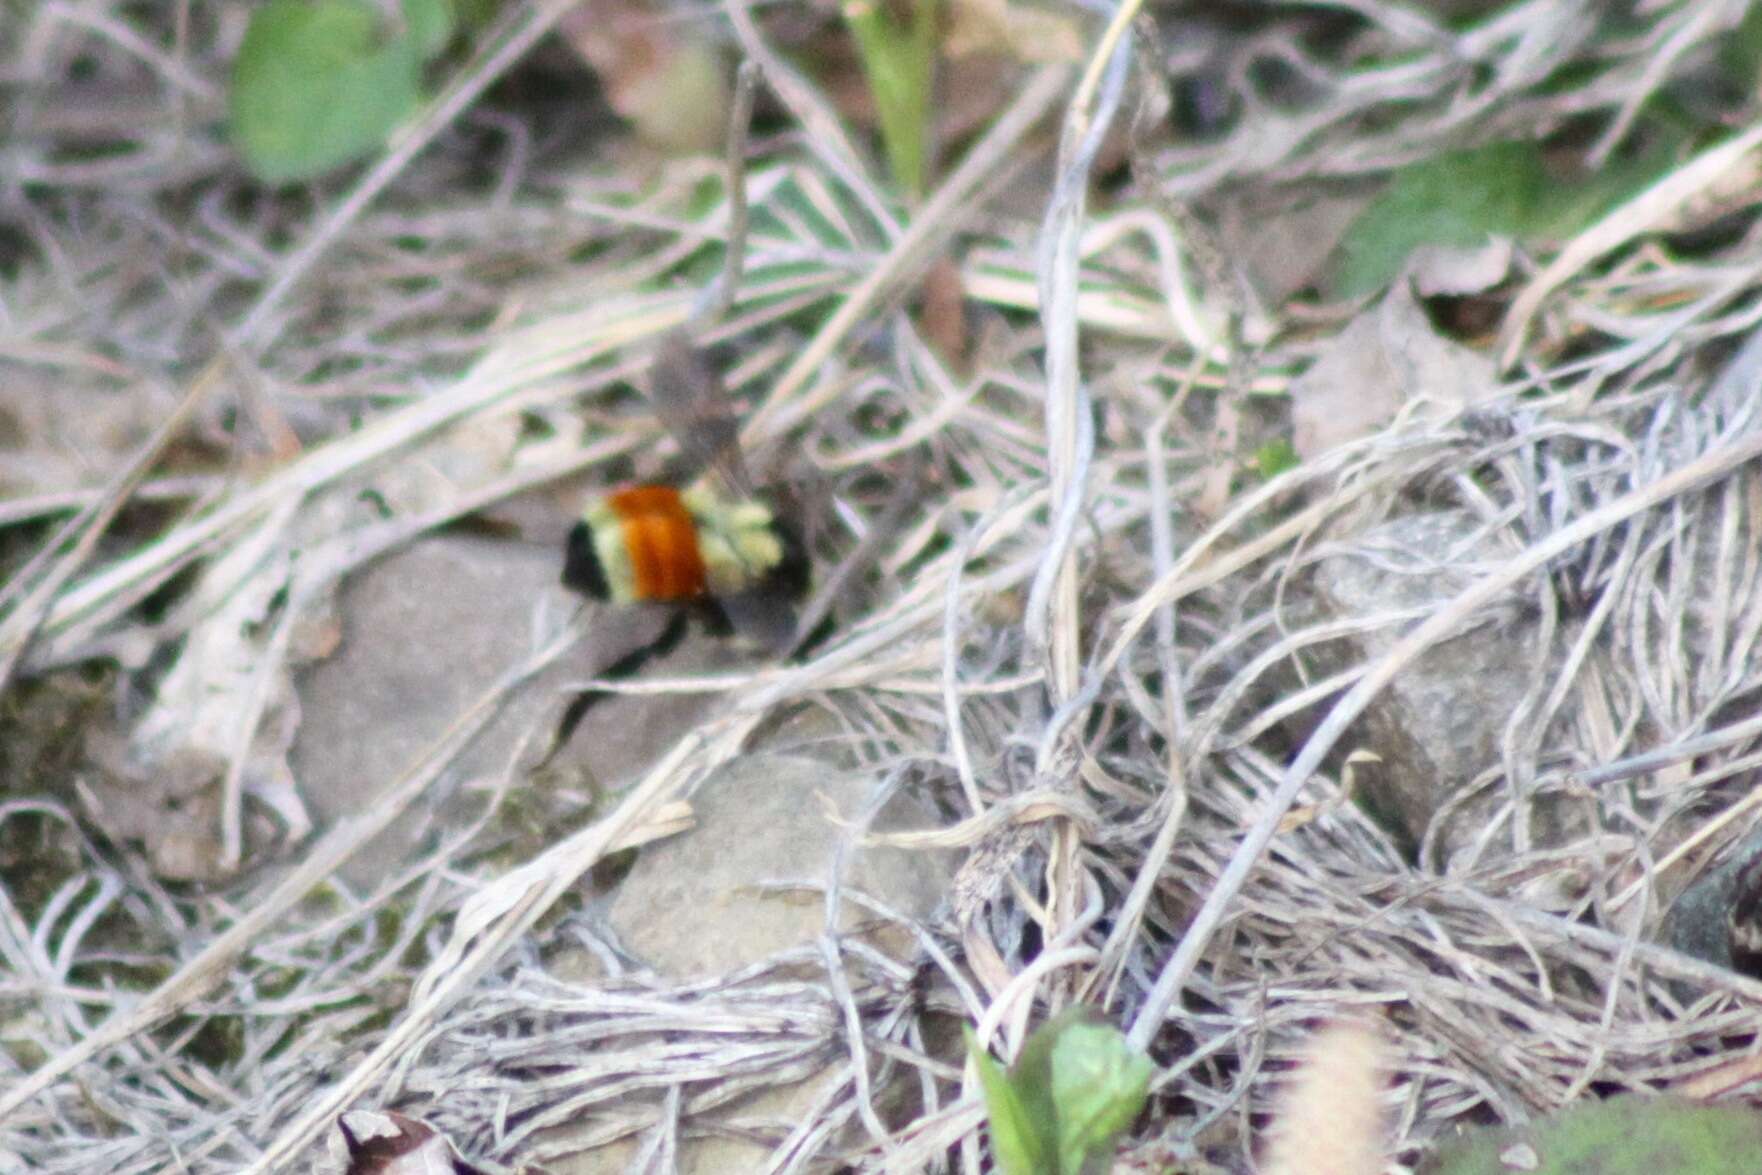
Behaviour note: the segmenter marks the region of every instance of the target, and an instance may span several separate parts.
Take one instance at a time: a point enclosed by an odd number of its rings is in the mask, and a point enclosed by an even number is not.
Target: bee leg
[[[807,657],[828,640],[837,631],[836,618],[829,612],[811,631],[803,635],[789,658],[796,662],[806,661]]]
[[[726,638],[734,635],[735,627],[727,611],[718,601],[711,597],[705,597],[695,603],[693,610],[708,635],[718,638]]]
[[[683,609],[675,609],[665,627],[654,640],[639,646],[615,660],[601,671],[600,676],[610,680],[620,680],[632,676],[653,659],[666,656],[678,648],[689,628],[690,613]],[[546,762],[567,742],[589,709],[613,695],[609,690],[588,689],[580,692],[571,700],[562,717],[550,751],[545,757]]]

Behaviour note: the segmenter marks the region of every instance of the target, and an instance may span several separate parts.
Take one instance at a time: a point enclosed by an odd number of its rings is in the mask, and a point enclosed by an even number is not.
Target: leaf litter
[[[1560,142],[1607,156],[1660,131],[1649,112],[1722,94],[1713,51],[1750,5],[1657,4],[1613,31],[1564,0],[1534,0],[1442,18],[1383,3],[1223,17],[1162,11],[1154,44],[1127,18],[1092,26],[1084,68],[1028,67],[989,130],[911,213],[892,206],[811,78],[786,64],[739,0],[727,14],[792,128],[753,152],[748,275],[715,337],[752,406],[744,440],[761,460],[805,453],[835,502],[818,553],[873,556],[846,576],[864,607],[805,661],[734,677],[722,715],[680,741],[596,820],[511,866],[472,856],[467,828],[366,893],[332,877],[384,821],[407,818],[471,730],[577,634],[538,616],[532,645],[364,820],[257,855],[242,832],[250,759],[302,623],[363,560],[526,491],[621,476],[660,446],[629,390],[659,336],[690,316],[686,282],[727,234],[715,163],[679,159],[646,180],[574,166],[481,97],[560,18],[562,4],[523,7],[492,27],[412,133],[350,186],[249,202],[202,118],[227,73],[227,22],[200,6],[188,42],[143,42],[120,9],[40,9],[0,41],[41,90],[13,112],[10,167],[29,186],[4,228],[26,261],[6,267],[7,362],[67,394],[173,403],[220,373],[172,455],[122,439],[72,479],[58,461],[7,479],[8,574],[0,647],[15,692],[91,664],[118,665],[144,689],[172,673],[222,672],[225,888],[166,885],[137,849],[94,836],[72,786],[6,795],[0,849],[80,862],[54,883],[0,871],[6,1049],[0,1051],[0,1154],[41,1171],[280,1170],[312,1163],[343,1109],[398,1109],[486,1170],[559,1169],[586,1146],[622,1141],[662,1165],[707,1132],[756,1142],[774,1169],[979,1169],[979,1091],[936,1026],[958,1016],[1016,1048],[1033,1022],[1077,999],[1099,1002],[1159,1066],[1127,1152],[1241,1169],[1317,1021],[1378,1021],[1391,1147],[1407,1166],[1461,1123],[1522,1123],[1585,1094],[1690,1089],[1727,1072],[1753,1027],[1759,981],[1659,944],[1670,905],[1753,829],[1762,436],[1755,232],[1743,191],[1759,148],[1748,95],[1721,109],[1731,138],[1676,142],[1660,174],[1591,220],[1518,242],[1496,339],[1444,340],[1401,290],[1367,309],[1308,296],[1267,305],[1237,286],[1223,206],[1324,185],[1375,185],[1407,165],[1578,126]],[[629,965],[570,895],[608,853],[678,824],[677,798],[781,714],[829,714],[857,768],[935,798],[968,857],[941,918],[908,927],[917,955],[899,960],[831,937],[720,978],[679,983]],[[1516,634],[1521,687],[1484,718],[1492,749],[1429,821],[1373,819],[1378,726],[1436,651]],[[1502,382],[1422,412],[1401,399],[1266,481],[1251,466],[1354,320],[1380,322],[1394,371],[1479,389],[1491,354]],[[1342,557],[1449,577],[1434,607],[1327,616],[1312,605],[1315,577]],[[1182,134],[1140,141],[1149,185],[1095,186],[1101,159],[1143,95],[1136,51],[1156,62]],[[915,326],[900,301],[951,250],[972,321],[959,374]],[[82,156],[56,95],[75,72],[138,101],[85,106],[119,149]],[[1376,546],[1388,523],[1435,513],[1469,520],[1464,541],[1418,552]],[[767,1112],[758,1096],[827,1071],[838,1074],[792,1119]],[[591,981],[561,973],[568,943],[605,964]],[[150,503],[151,538],[116,520],[124,501]],[[179,666],[219,634],[244,645]],[[185,127],[190,152],[164,151],[163,127]],[[1472,838],[1451,821],[1477,800]]]

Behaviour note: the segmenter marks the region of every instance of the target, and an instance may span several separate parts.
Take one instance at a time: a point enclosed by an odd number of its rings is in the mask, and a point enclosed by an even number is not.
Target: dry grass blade
[[[444,950],[418,979],[409,1005],[375,1050],[278,1134],[246,1172],[250,1175],[276,1171],[321,1131],[383,1072],[431,1032],[437,1019],[517,942],[583,874],[655,818],[698,755],[707,750],[712,762],[732,755],[757,721],[751,717],[682,741],[629,792],[611,814],[476,893],[460,913]]]
[[[509,9],[504,25],[484,38],[482,49],[396,138],[385,154],[284,262],[231,333],[232,344],[250,350],[261,349],[268,341],[285,298],[340,236],[432,140],[467,108],[492,83],[519,60],[572,8],[575,0],[546,0]]]
[[[725,0],[724,6],[746,57],[757,65],[768,84],[808,134],[808,140],[829,171],[847,186],[891,242],[901,230],[894,214],[830,105],[806,78],[768,45],[755,23],[747,0]]]
[[[1401,639],[1335,704],[1292,762],[1163,968],[1128,1036],[1137,1048],[1145,1048],[1159,1028],[1169,1006],[1191,977],[1191,970],[1273,836],[1299,790],[1370,700],[1421,653],[1459,630],[1477,610],[1554,559],[1632,517],[1716,481],[1762,455],[1762,431],[1734,437],[1696,460],[1566,525],[1458,595]]]
[[[0,1120],[8,1116],[95,1055],[149,1029],[203,997],[229,972],[241,955],[320,884],[332,878],[339,866],[402,815],[505,703],[514,690],[553,661],[579,639],[579,632],[570,628],[509,673],[447,732],[362,819],[338,826],[312,846],[297,868],[251,909],[129,1009],[117,1013],[69,1049],[47,1061],[0,1096]]]
[[[212,369],[193,386],[152,437],[110,481],[100,495],[57,530],[35,559],[21,568],[0,594],[0,694],[10,685],[15,668],[46,619],[53,602],[67,582],[87,564],[101,536],[159,459],[164,449],[177,440],[211,388],[217,373]],[[45,572],[41,564],[52,564]]]
[[[1530,1119],[1591,1090],[1725,1089],[1755,1076],[1730,1050],[1753,1034],[1762,982],[1669,945],[1681,894],[1743,864],[1757,843],[1762,683],[1762,275],[1754,194],[1726,190],[1756,159],[1752,65],[1730,64],[1754,4],[1645,4],[1612,23],[1576,0],[1531,0],[1443,17],[1407,4],[1162,6],[1137,58],[1174,100],[1119,153],[1108,124],[1129,94],[1125,34],[1140,6],[1041,13],[1087,60],[990,70],[961,58],[935,113],[954,164],[929,202],[907,211],[864,162],[860,104],[785,59],[838,33],[799,6],[638,12],[647,29],[737,42],[778,100],[739,157],[638,161],[615,126],[556,87],[578,63],[532,46],[563,4],[514,5],[412,132],[360,175],[275,194],[248,186],[229,159],[218,112],[240,19],[219,0],[192,0],[161,30],[147,8],[107,0],[0,21],[12,201],[0,218],[0,438],[11,500],[0,504],[0,557],[23,564],[64,517],[100,541],[85,564],[37,562],[9,593],[0,662],[18,670],[0,708],[1,1150],[50,1175],[300,1169],[337,1110],[356,1099],[430,1123],[485,1170],[566,1169],[603,1146],[622,1164],[687,1167],[721,1144],[744,1148],[718,1169],[983,1170],[983,1113],[946,1028],[964,1020],[1008,1051],[1041,1016],[1092,997],[1159,1066],[1149,1112],[1125,1145],[1148,1170],[1265,1153],[1263,1131],[1319,1021],[1376,1020],[1398,1065],[1384,1076],[1391,1165],[1412,1169],[1437,1137],[1468,1121]],[[473,685],[429,716],[449,736],[354,773],[393,798],[289,859],[218,887],[163,884],[111,814],[122,803],[58,730],[161,713],[168,680],[229,647],[261,692],[231,691],[237,737],[290,681],[311,734],[325,698],[300,679],[302,619],[339,600],[341,642],[313,679],[364,649],[417,662],[423,643],[353,624],[351,595],[388,567],[454,549],[531,576],[473,613],[521,629],[581,494],[678,458],[643,394],[662,339],[683,328],[738,406],[753,473],[800,485],[819,579],[808,654],[751,668],[656,666],[633,679],[566,681],[646,716],[704,694],[714,716],[626,776],[636,786],[587,816],[587,784],[490,766],[435,775],[502,692]],[[1373,309],[1328,302],[1338,224],[1412,169],[1542,133],[1548,156],[1680,162],[1645,189],[1510,244],[1505,282],[1471,295],[1406,294]],[[749,898],[807,909],[806,937],[710,974],[663,975],[630,931],[599,916],[585,876],[614,849],[663,837],[637,864],[732,857],[714,813],[773,749],[806,760],[798,819],[840,844],[823,873],[740,880],[732,922]],[[1273,449],[1342,351],[1376,339],[1404,407],[1274,476]],[[137,455],[209,363],[238,372],[236,395],[200,411],[152,478]],[[221,835],[254,867],[260,778],[229,741]],[[386,820],[421,840],[381,881],[331,875]],[[1391,778],[1441,780],[1439,804],[1393,830],[1361,809]],[[866,853],[906,855],[923,904],[859,886]],[[1665,107],[1739,130],[1712,148],[1654,116]],[[375,734],[333,741],[345,777],[404,718],[397,708]],[[430,799],[458,783],[465,824],[430,817]],[[882,797],[919,807],[899,826],[869,825]],[[946,257],[937,297],[918,306],[912,283]],[[206,645],[215,613],[241,616],[232,645]],[[215,361],[213,323],[241,323],[233,352]],[[1495,350],[1525,377],[1498,385]]]
[[[1550,294],[1591,262],[1653,229],[1742,166],[1762,143],[1762,124],[1757,124],[1689,161],[1569,241],[1544,270],[1535,276],[1513,303],[1501,331],[1500,365],[1507,368],[1515,364],[1532,318]]]
[[[917,212],[911,222],[878,265],[870,269],[776,381],[767,400],[749,421],[742,439],[759,437],[770,424],[769,417],[782,411],[831,358],[857,324],[876,311],[884,300],[927,267],[938,245],[960,227],[962,213],[969,210],[973,194],[1044,116],[1063,89],[1069,72],[1061,66],[1049,66],[1035,71],[1014,101]]]
[[[95,626],[109,617],[108,609],[131,605],[141,585],[157,583],[176,570],[248,530],[262,518],[423,441],[442,428],[503,409],[506,402],[561,373],[609,354],[618,346],[656,334],[685,318],[685,299],[669,298],[652,307],[639,304],[596,309],[519,332],[487,355],[471,374],[448,390],[376,419],[371,425],[313,451],[256,486],[233,496],[221,507],[184,524],[138,554],[115,563],[57,598],[42,626],[46,637],[77,625]],[[2,652],[9,652],[15,643],[10,636]]]

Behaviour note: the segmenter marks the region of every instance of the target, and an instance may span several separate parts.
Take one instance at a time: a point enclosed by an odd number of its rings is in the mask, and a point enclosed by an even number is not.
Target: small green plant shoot
[[[1015,1064],[1006,1073],[968,1032],[968,1047],[983,1086],[994,1156],[1003,1175],[1097,1175],[1110,1169],[1114,1142],[1138,1115],[1146,1099],[1153,1068],[1149,1059],[1130,1050],[1122,1034],[1087,1007],[1072,1007],[1042,1026],[1027,1039]]]
[[[921,197],[926,188],[930,101],[937,51],[938,0],[844,0],[841,10],[855,40],[862,66],[875,102],[881,135],[893,178],[912,201]]]
[[[1254,466],[1262,480],[1269,480],[1299,465],[1302,461],[1290,440],[1281,438],[1269,442],[1259,447],[1254,454]]]

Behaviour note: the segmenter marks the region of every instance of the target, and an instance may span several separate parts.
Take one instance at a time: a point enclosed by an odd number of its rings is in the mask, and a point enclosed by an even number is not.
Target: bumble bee
[[[678,331],[662,337],[654,365],[652,398],[659,416],[678,442],[687,463],[709,472],[709,477],[686,488],[660,483],[627,485],[590,500],[568,536],[562,582],[596,600],[617,603],[687,604],[719,631],[734,631],[772,649],[781,649],[794,637],[794,605],[808,591],[809,565],[803,543],[772,503],[754,491],[739,452],[736,421],[728,408],[722,382],[701,352]]]

